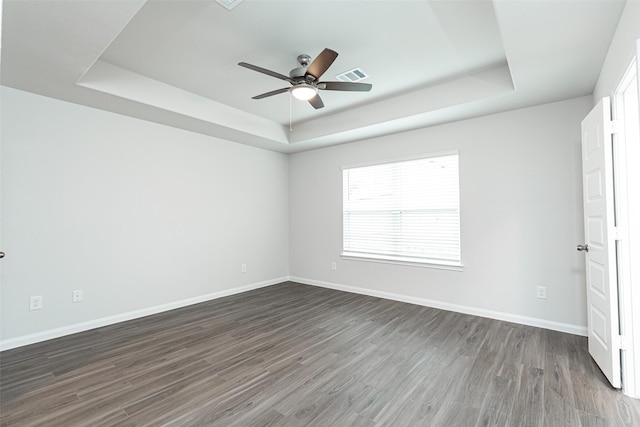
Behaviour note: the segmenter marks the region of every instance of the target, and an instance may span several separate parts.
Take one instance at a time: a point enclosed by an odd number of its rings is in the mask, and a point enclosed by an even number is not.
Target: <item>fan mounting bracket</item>
[[[301,67],[307,68],[311,62],[311,58],[309,55],[305,54],[302,54],[297,57],[297,60]]]

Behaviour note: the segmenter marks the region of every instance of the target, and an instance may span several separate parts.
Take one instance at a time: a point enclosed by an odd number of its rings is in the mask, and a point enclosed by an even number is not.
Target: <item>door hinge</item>
[[[621,335],[614,337],[614,343],[613,343],[615,347],[620,349],[621,350],[627,350],[625,336]]]
[[[612,232],[612,236],[614,240],[619,241],[621,240],[621,236],[624,235],[624,234],[619,226],[615,226],[617,227],[613,227],[611,231]]]
[[[611,120],[610,125],[611,133],[614,134],[619,133],[623,131],[622,126],[623,128],[623,124],[621,120],[617,120],[613,119],[615,120]]]

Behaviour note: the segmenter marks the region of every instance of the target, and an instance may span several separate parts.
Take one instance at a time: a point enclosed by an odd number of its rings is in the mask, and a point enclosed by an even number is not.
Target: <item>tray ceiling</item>
[[[213,0],[173,1],[54,1],[8,0],[3,8],[2,84],[32,92],[277,151],[293,152],[590,94],[596,81],[625,2],[616,0],[568,1],[471,0],[467,1],[288,1],[246,0],[229,11]],[[289,83],[237,66],[243,61],[285,74],[297,66],[296,57],[304,53],[314,57],[327,47],[340,54],[321,80],[338,80],[334,76],[357,67],[367,72],[372,92],[320,92],[326,108],[317,110],[285,93],[257,101],[250,97],[285,86]]]

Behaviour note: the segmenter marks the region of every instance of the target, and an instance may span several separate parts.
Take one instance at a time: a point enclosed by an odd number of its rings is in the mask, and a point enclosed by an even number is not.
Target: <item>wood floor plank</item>
[[[490,382],[484,399],[479,411],[478,417],[475,425],[479,427],[498,426],[507,426],[511,424],[511,414],[517,398],[515,393],[519,386],[518,382],[499,376],[494,376]]]
[[[568,363],[565,357],[557,352],[547,352],[545,361],[544,402],[544,425],[551,425],[556,422],[568,427],[575,426],[580,426],[579,417],[575,405],[571,388],[571,382]]]
[[[563,426],[640,426],[640,401],[631,399],[612,389],[587,352],[586,338],[532,327],[289,282],[0,353],[0,426],[303,426]]]
[[[249,419],[243,417],[239,417],[230,424],[229,427],[272,427],[281,426],[283,422],[284,416],[278,412],[272,409],[267,409],[269,410],[263,411]]]
[[[520,388],[517,392],[522,400],[520,404],[513,406],[511,417],[512,422],[516,422],[521,426],[525,427],[532,426],[544,426],[544,370],[534,367],[530,367],[524,366],[521,372]]]
[[[625,399],[620,396],[610,394],[604,398],[613,400],[614,406],[615,404],[614,419],[620,424],[626,426],[640,426],[640,407],[631,404]]]

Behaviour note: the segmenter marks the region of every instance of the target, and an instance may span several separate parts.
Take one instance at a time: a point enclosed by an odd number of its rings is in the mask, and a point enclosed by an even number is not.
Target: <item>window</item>
[[[460,226],[458,152],[389,163],[343,168],[343,256],[383,261],[438,266],[455,268],[462,266],[460,252]]]

